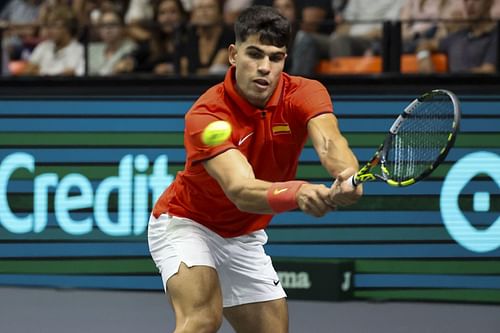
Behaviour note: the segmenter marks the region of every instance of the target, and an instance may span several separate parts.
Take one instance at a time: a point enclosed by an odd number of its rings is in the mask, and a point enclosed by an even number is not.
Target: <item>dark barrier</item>
[[[353,298],[354,280],[354,264],[352,261],[339,263],[292,260],[285,260],[277,258],[274,261],[274,266],[280,279],[274,283],[276,284],[281,283],[290,299],[333,301],[351,300]]]

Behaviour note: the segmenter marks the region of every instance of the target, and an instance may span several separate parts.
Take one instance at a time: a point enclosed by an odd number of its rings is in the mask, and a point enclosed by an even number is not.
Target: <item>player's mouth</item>
[[[256,79],[253,81],[259,90],[265,90],[270,86],[270,82],[264,79]]]

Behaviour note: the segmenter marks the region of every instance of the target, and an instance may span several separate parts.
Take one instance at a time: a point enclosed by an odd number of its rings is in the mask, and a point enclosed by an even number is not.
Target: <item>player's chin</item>
[[[248,97],[248,100],[252,102],[252,104],[261,106],[262,108],[266,103],[266,102],[268,99],[268,94],[254,92],[249,95]]]

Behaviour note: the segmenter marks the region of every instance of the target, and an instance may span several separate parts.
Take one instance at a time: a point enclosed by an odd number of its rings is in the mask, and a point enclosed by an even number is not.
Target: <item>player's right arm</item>
[[[262,180],[256,179],[252,168],[243,154],[236,149],[230,149],[210,159],[203,162],[205,169],[219,184],[228,198],[241,210],[252,213],[263,214],[271,214],[276,213],[271,207],[269,203],[269,196],[282,194],[278,187],[278,191],[274,191],[276,184]],[[332,209],[325,201],[329,194],[330,190],[323,184],[315,184],[305,183],[299,186],[294,198],[296,201],[299,209],[308,214],[315,216],[322,216]]]

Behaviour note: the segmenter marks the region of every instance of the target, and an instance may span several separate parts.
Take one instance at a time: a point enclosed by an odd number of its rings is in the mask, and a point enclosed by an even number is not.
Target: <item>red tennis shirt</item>
[[[194,104],[185,117],[185,127],[184,140],[187,156],[185,169],[177,174],[176,178],[160,197],[153,208],[153,214],[156,218],[163,213],[191,219],[207,227],[223,237],[235,237],[267,227],[272,217],[270,214],[256,214],[240,211],[226,196],[216,180],[209,175],[201,162],[209,159],[230,149],[237,149],[245,156],[252,167],[257,179],[274,182],[291,180],[295,178],[300,154],[307,139],[307,121],[320,114],[333,112],[331,98],[325,87],[317,81],[288,75],[283,72],[276,89],[264,109],[260,109],[248,103],[236,90],[235,68],[231,67],[227,72],[224,81],[207,90]],[[208,124],[217,120],[226,120],[233,126],[231,136],[225,143],[211,148],[201,142],[201,133]]]

